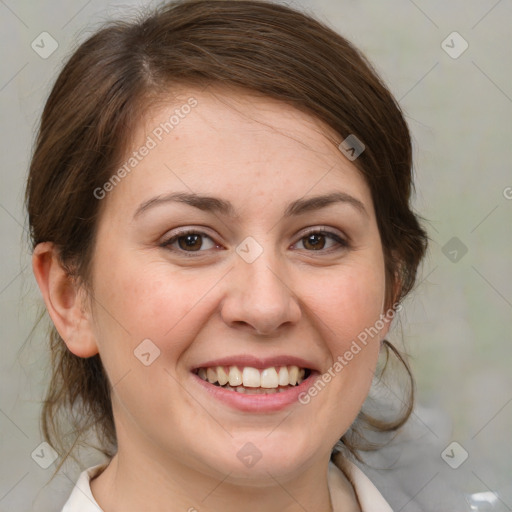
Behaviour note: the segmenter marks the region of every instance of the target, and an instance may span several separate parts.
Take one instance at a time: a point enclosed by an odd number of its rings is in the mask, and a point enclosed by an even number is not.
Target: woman
[[[41,418],[46,439],[66,457],[61,420],[71,421],[77,438],[94,431],[109,461],[83,472],[63,511],[247,510],[383,511],[392,509],[352,459],[364,445],[362,434],[365,424],[384,431],[397,430],[409,416],[413,400],[401,416],[385,422],[361,412],[381,355],[392,351],[409,371],[400,354],[385,338],[402,298],[413,288],[417,268],[426,250],[427,238],[409,204],[411,191],[411,146],[408,128],[394,99],[362,56],[346,40],[312,18],[287,7],[261,1],[191,0],[165,6],[139,21],[110,23],[80,46],[61,72],[46,104],[27,184],[27,204],[33,242],[33,269],[55,329],[51,333],[53,375]]]

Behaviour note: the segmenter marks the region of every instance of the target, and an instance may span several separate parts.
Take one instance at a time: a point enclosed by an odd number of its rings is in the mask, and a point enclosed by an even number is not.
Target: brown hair
[[[100,202],[92,193],[112,176],[128,146],[133,127],[149,103],[181,85],[204,87],[211,84],[239,87],[280,100],[314,116],[333,129],[343,139],[352,134],[365,144],[365,150],[354,162],[368,183],[372,195],[385,258],[387,307],[403,298],[414,286],[418,266],[427,249],[427,236],[410,206],[412,187],[412,155],[410,135],[399,106],[366,59],[344,38],[312,17],[285,6],[258,0],[185,0],[169,4],[134,22],[116,21],[108,24],[79,46],[58,76],[43,112],[27,184],[26,197],[32,245],[49,240],[57,246],[62,263],[83,286],[87,286],[97,227],[100,217]],[[116,451],[116,438],[107,377],[99,357],[81,358],[71,354],[53,326],[50,337],[52,375],[42,412],[42,427],[45,438],[66,457],[84,433],[96,430],[104,453],[110,456]],[[386,363],[390,350],[405,367],[411,386],[405,408],[397,418],[386,420],[374,418],[362,412],[334,450],[344,447],[358,459],[357,451],[374,448],[361,434],[366,427],[381,431],[394,431],[404,424],[412,411],[414,392],[412,376],[404,356],[385,340]],[[72,441],[65,440],[63,418],[71,424]]]

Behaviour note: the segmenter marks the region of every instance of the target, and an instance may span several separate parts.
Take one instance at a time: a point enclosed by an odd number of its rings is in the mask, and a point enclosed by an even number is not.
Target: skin
[[[262,414],[237,411],[209,397],[195,382],[189,368],[212,359],[243,353],[263,357],[285,354],[305,358],[326,373],[365,328],[374,325],[384,311],[385,281],[383,252],[369,188],[357,168],[336,148],[341,138],[314,118],[280,102],[241,91],[216,90],[212,87],[203,92],[187,88],[150,112],[134,133],[133,148],[139,148],[155,128],[193,95],[199,104],[104,198],[92,266],[92,299],[65,275],[51,243],[37,245],[33,258],[34,272],[53,322],[70,350],[82,358],[99,352],[113,387],[112,396],[119,450],[105,471],[90,484],[93,494],[104,511],[168,510],[296,512],[300,510],[331,511],[326,472],[332,448],[355,419],[368,393],[387,325],[306,406],[296,402],[282,411]],[[138,207],[150,198],[171,192],[192,192],[218,197],[231,202],[238,217],[234,218],[174,202],[162,203],[133,218]],[[364,204],[365,214],[349,204],[340,202],[290,218],[282,216],[289,202],[336,191],[349,194]],[[187,252],[175,242],[172,247],[161,245],[185,226],[208,235],[197,242],[201,250]],[[254,238],[264,251],[253,263],[246,263],[235,250],[248,235]],[[133,354],[143,339],[150,339],[160,349],[160,356],[146,367]],[[340,246],[334,238],[318,236],[322,249],[314,250],[303,232],[310,227],[317,233],[326,229],[349,241],[349,247]],[[236,453],[249,441],[261,452],[261,459],[252,468],[243,466]],[[344,479],[345,511],[360,510],[350,482]]]

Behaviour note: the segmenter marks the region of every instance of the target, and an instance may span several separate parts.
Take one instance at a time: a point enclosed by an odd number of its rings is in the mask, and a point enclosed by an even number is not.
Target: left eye
[[[316,231],[309,233],[305,236],[300,239],[298,243],[302,242],[305,249],[310,250],[317,251],[325,249],[326,244],[326,240],[330,240],[335,242],[339,245],[343,247],[347,247],[348,246],[347,242],[337,235],[336,234],[324,231]],[[329,249],[333,246],[326,248]]]

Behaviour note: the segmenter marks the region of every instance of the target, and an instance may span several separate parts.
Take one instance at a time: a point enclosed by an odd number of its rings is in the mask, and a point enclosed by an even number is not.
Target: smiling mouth
[[[306,368],[302,368],[292,365],[284,366],[271,367],[261,370],[251,367],[222,366],[203,368],[198,368],[193,372],[203,380],[215,386],[239,393],[250,394],[269,394],[280,393],[293,388],[299,385],[311,375],[311,370]]]

